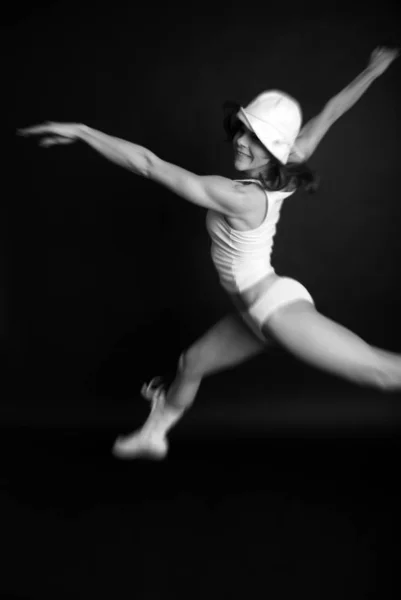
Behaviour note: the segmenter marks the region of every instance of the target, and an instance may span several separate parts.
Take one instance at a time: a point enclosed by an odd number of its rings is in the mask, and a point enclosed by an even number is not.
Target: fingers
[[[74,143],[74,140],[69,138],[65,138],[57,136],[58,137],[46,137],[39,141],[39,145],[42,147],[49,147],[53,145],[62,145]]]
[[[401,44],[400,45],[400,40],[393,36],[387,37],[389,38],[384,39],[380,45],[381,48],[385,48],[389,50],[395,50],[399,51]]]
[[[381,58],[385,58],[389,59],[390,58],[393,60],[400,55],[400,48],[396,47],[397,46],[392,47],[386,46],[377,46],[373,51],[371,56],[376,59]]]
[[[38,143],[39,146],[44,147],[48,147],[57,143],[56,141],[51,139],[52,138],[43,138],[45,139],[41,139]]]
[[[381,47],[380,50],[380,55],[382,55],[392,59],[393,61],[399,54],[399,49],[394,47],[395,48]]]
[[[387,70],[394,60],[398,57],[400,52],[399,48],[391,48],[384,46],[379,46],[375,48],[371,55],[369,63],[369,68],[372,69],[376,76],[383,74]]]
[[[43,134],[48,133],[51,131],[51,125],[49,124],[39,124],[41,125],[30,126],[32,127],[21,128],[16,130],[17,135],[25,136],[34,135],[39,135]]]
[[[36,135],[52,134],[61,136],[66,137],[71,137],[71,133],[69,124],[46,121],[37,125],[17,129],[16,133],[23,136]]]
[[[38,143],[38,145],[45,148],[56,145],[64,145],[74,143],[77,138],[73,134],[72,128],[68,125],[50,122],[49,121],[45,123],[24,128],[20,128],[16,130],[16,134],[24,137],[35,136],[44,136]]]
[[[161,377],[154,377],[148,384],[144,383],[141,389],[141,394],[145,399],[157,401],[163,396],[165,395],[165,389]]]

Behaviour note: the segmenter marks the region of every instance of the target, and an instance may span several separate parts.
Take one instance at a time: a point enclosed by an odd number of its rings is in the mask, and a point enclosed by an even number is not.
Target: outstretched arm
[[[82,124],[72,123],[60,123],[48,122],[43,124],[17,130],[18,134],[24,136],[40,136],[39,144],[44,147],[48,147],[60,144],[70,144],[78,140],[86,143],[110,161],[129,170],[134,173],[152,180],[162,185],[183,198],[200,206],[222,212],[227,215],[237,216],[249,210],[249,203],[253,201],[253,197],[245,193],[246,187],[223,177],[215,176],[200,176],[176,165],[164,161],[146,148],[117,137],[111,136]]]
[[[313,153],[321,140],[333,124],[336,121],[357,102],[370,86],[376,78],[382,74],[399,54],[398,49],[380,48],[376,48],[372,53],[367,67],[347,86],[327,102],[322,111],[318,115],[307,122],[301,130],[295,143],[289,161],[294,162],[302,162],[308,159]]]
[[[18,129],[17,134],[23,136],[39,136],[39,145],[43,147],[48,147],[63,144],[70,144],[80,140],[86,143],[105,157],[116,164],[132,171],[139,175],[146,176],[152,153],[147,149],[122,139],[112,136],[91,128],[83,124],[75,123],[67,123],[47,122],[42,124],[24,128]]]

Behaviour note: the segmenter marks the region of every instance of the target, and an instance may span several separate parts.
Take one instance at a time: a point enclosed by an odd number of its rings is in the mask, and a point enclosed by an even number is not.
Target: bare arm
[[[120,138],[106,134],[98,130],[93,129],[85,125],[79,124],[77,131],[78,139],[86,143],[95,150],[112,162],[129,170],[135,174],[145,177],[149,176],[150,165],[156,157],[151,151],[144,147]]]
[[[246,190],[247,186],[243,186],[226,178],[217,176],[200,176],[180,167],[162,160],[146,148],[117,137],[111,136],[82,124],[55,123],[51,122],[18,130],[19,134],[25,136],[41,136],[40,145],[44,147],[61,144],[69,144],[77,140],[81,140],[112,162],[127,169],[136,174],[150,179],[162,185],[183,198],[197,205],[219,211],[232,216],[237,216],[249,210],[253,202],[259,202],[262,191],[258,190],[251,192]]]
[[[334,123],[360,99],[376,78],[382,74],[399,54],[398,50],[394,50],[383,48],[377,48],[371,55],[370,61],[368,65],[353,81],[327,102],[322,111],[318,115],[307,122],[300,132],[294,146],[290,159],[293,162],[300,162],[308,159],[313,153],[323,137]]]

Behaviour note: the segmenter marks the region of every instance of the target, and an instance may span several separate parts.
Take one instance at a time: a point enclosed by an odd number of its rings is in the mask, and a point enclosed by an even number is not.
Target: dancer
[[[247,177],[236,181],[217,176],[200,176],[162,160],[147,149],[80,124],[48,123],[18,130],[19,135],[41,135],[40,145],[44,147],[81,140],[110,160],[134,173],[158,182],[186,200],[207,209],[206,223],[212,242],[211,254],[223,288],[229,293],[236,310],[220,321],[180,356],[175,379],[167,389],[161,378],[155,378],[142,388],[142,395],[151,401],[150,415],[140,430],[118,438],[113,447],[114,455],[123,458],[145,457],[162,460],[168,453],[167,434],[193,402],[204,376],[234,367],[269,348],[271,344],[278,343],[300,359],[316,367],[359,384],[386,390],[401,390],[401,355],[375,348],[350,331],[319,313],[310,294],[302,284],[290,278],[278,276],[270,262],[273,240],[283,201],[301,187],[313,193],[317,186],[317,179],[306,163],[327,131],[340,116],[354,105],[375,79],[384,72],[398,55],[398,49],[381,47],[374,50],[364,71],[338,94],[328,101],[319,115],[312,119],[301,129],[301,111],[298,102],[284,92],[273,90],[261,93],[245,108],[232,105],[225,119],[226,130],[232,138],[235,168]]]

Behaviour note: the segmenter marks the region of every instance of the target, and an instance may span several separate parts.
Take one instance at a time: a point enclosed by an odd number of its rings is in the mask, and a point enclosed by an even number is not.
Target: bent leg
[[[176,376],[168,391],[166,400],[167,404],[179,408],[186,409],[192,404],[203,377],[237,366],[264,351],[273,341],[270,336],[266,335],[266,341],[262,342],[243,321],[239,314],[233,313],[224,318],[211,328],[188,349],[181,355]]]
[[[263,330],[267,335],[272,335],[288,350],[302,360],[316,367],[327,371],[361,385],[368,385],[387,390],[401,389],[401,356],[394,353],[378,349],[368,344],[354,333],[319,313],[311,303],[306,301],[296,301],[275,311],[263,325]]]
[[[141,456],[149,458],[164,458],[168,450],[166,434],[178,421],[193,402],[203,377],[235,366],[259,354],[272,342],[269,335],[264,343],[243,321],[240,315],[234,313],[224,318],[211,328],[186,351],[180,357],[176,376],[166,395],[162,392],[152,398],[152,410],[147,420],[140,430],[116,440],[113,449],[114,454],[121,458],[135,458]]]

